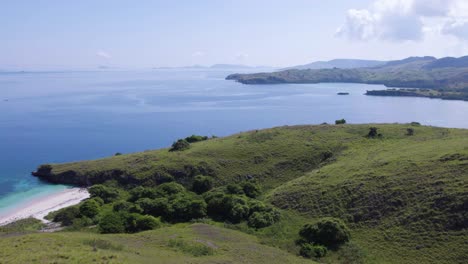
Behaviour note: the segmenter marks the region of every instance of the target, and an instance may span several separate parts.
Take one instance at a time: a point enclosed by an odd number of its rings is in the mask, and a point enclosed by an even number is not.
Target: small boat
[[[349,93],[347,92],[341,92],[337,93],[337,95],[349,95]]]

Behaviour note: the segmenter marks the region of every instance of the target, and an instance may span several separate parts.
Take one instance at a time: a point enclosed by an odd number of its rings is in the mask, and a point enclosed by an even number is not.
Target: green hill
[[[287,126],[236,134],[229,137],[211,139],[191,144],[190,148],[182,151],[170,151],[166,149],[116,156],[100,160],[40,166],[35,175],[49,181],[85,185],[103,184],[120,191],[120,198],[131,202],[138,186],[147,186],[146,192],[154,189],[159,198],[161,183],[174,180],[191,190],[196,175],[203,175],[212,180],[214,189],[202,195],[192,193],[176,196],[175,201],[204,199],[208,202],[208,216],[213,197],[223,197],[236,200],[241,206],[253,208],[261,201],[278,209],[282,216],[267,227],[251,228],[251,218],[247,221],[213,217],[217,222],[209,222],[223,232],[231,232],[220,227],[239,230],[254,236],[263,244],[281,249],[283,260],[298,254],[299,231],[304,224],[314,222],[323,217],[334,217],[343,220],[351,230],[351,240],[343,246],[330,251],[321,261],[327,263],[463,263],[468,257],[466,243],[468,236],[468,130],[426,127],[415,124],[324,125],[314,126]],[[62,236],[68,236],[71,240],[62,246],[65,250],[87,237],[109,239],[126,243],[163,232],[179,233],[177,227],[193,231],[193,226],[176,225],[136,234],[106,235],[91,234],[86,227],[76,232],[14,236],[1,245],[8,252],[15,252],[13,240],[22,241],[27,245],[50,241]],[[221,194],[225,185],[237,183],[241,186],[247,182],[253,182],[261,187],[261,194],[255,198],[245,198],[243,189],[227,188],[228,194]],[[102,206],[98,219],[114,208],[118,202],[110,201]],[[119,261],[138,260],[128,253],[118,253]],[[175,219],[162,215],[168,226]],[[31,251],[29,257],[40,257],[42,253]],[[242,246],[235,254],[247,254]],[[251,261],[263,263],[272,261],[253,261],[258,256],[253,256]],[[285,262],[297,263],[299,258]],[[270,217],[269,208],[264,215]],[[370,135],[370,127],[375,128]],[[225,241],[227,247],[232,242]]]
[[[394,96],[415,96],[457,100],[468,100],[468,57],[454,58],[447,58],[437,59],[433,57],[411,57],[403,60],[391,61],[379,66],[363,68],[301,69],[291,69],[268,73],[238,74],[233,74],[226,77],[227,80],[234,80],[244,84],[269,84],[292,83],[321,83],[334,82],[351,83],[382,84],[388,87],[411,88],[425,89],[429,91],[409,94],[404,91],[400,93],[391,92],[385,93],[380,90],[378,94],[370,91],[369,95]]]

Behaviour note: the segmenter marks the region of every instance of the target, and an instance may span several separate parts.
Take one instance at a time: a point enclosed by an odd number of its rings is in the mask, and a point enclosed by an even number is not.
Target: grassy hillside
[[[293,69],[267,73],[239,74],[233,74],[226,77],[229,80],[235,80],[244,84],[266,84],[289,83],[311,83],[334,82],[375,84],[382,84],[389,87],[414,88],[429,89],[430,94],[422,93],[412,93],[414,94],[392,92],[375,94],[369,95],[394,96],[417,96],[456,100],[468,100],[468,93],[466,89],[468,86],[468,57],[456,58],[445,58],[437,60],[433,57],[413,57],[402,60],[386,62],[386,64],[370,68],[356,68],[348,69],[344,68],[322,69]]]
[[[240,232],[204,224],[194,224],[186,225],[180,224],[175,226],[130,235],[124,234],[103,235],[89,232],[68,232],[21,234],[0,234],[0,263],[152,263],[269,263],[313,263],[309,261],[272,247],[260,244],[257,238]]]
[[[322,217],[331,216],[344,220],[351,229],[351,242],[336,251],[332,251],[320,261],[328,263],[463,263],[468,257],[466,243],[468,236],[468,130],[426,127],[415,124],[366,124],[353,125],[288,126],[237,134],[229,137],[212,139],[192,144],[188,150],[171,152],[167,149],[117,156],[100,160],[43,166],[36,175],[50,181],[94,184],[112,180],[113,185],[127,190],[139,185],[152,187],[168,179],[174,179],[190,189],[195,175],[203,174],[213,179],[215,186],[225,186],[226,184],[254,180],[262,187],[262,195],[258,199],[275,206],[281,210],[281,220],[268,227],[257,229],[251,228],[244,222],[220,225],[245,232],[255,236],[264,244],[277,247],[298,255],[297,239],[299,230],[304,224],[313,222]],[[133,238],[154,232],[164,232],[158,230],[137,234],[108,236]],[[376,137],[367,137],[370,126],[377,129]],[[32,235],[39,240],[56,235]],[[70,233],[70,237],[87,235],[80,233]]]

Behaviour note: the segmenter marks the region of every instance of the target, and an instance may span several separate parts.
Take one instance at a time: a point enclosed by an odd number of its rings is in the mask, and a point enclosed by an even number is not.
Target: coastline
[[[32,217],[40,220],[45,223],[50,222],[43,218],[50,212],[58,210],[62,208],[74,205],[89,197],[88,189],[82,188],[69,188],[60,192],[48,195],[35,200],[29,202],[4,214],[0,214],[0,226],[8,224],[14,222],[18,220],[27,218]]]

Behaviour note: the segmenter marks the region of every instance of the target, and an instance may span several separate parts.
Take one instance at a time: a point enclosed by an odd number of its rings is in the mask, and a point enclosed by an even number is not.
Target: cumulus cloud
[[[101,51],[99,51],[95,54],[99,57],[106,59],[110,59],[112,57],[108,52],[100,50]]]
[[[423,39],[427,32],[437,32],[441,34],[452,35],[462,39],[468,39],[468,1],[462,0],[375,0],[369,8],[360,10],[356,9],[349,9],[346,16],[346,21],[336,32],[337,36],[345,37],[356,40],[366,41],[375,39],[397,41],[417,41]]]

